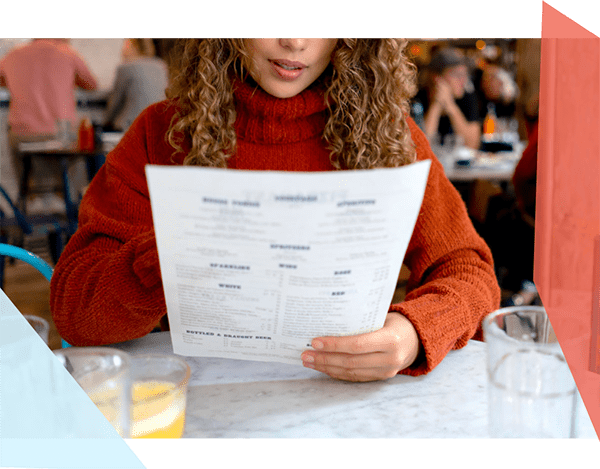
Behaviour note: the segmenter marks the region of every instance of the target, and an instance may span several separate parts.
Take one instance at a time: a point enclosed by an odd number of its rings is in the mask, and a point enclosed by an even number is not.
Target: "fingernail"
[[[303,354],[301,358],[304,362],[313,363],[314,361],[314,356],[313,356],[309,354]]]
[[[322,349],[324,346],[322,342],[317,340],[314,340],[312,343],[313,348],[318,349]]]

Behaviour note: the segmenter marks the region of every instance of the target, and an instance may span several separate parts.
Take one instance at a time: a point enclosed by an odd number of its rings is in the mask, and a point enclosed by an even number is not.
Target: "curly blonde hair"
[[[324,87],[324,99],[330,113],[323,132],[323,138],[329,150],[332,164],[339,169],[360,169],[401,166],[415,161],[416,153],[406,119],[409,114],[409,101],[416,91],[416,67],[405,56],[406,41],[398,39],[339,39],[332,54],[332,64],[318,80]],[[226,167],[228,157],[235,153],[236,139],[234,124],[236,117],[232,79],[247,80],[250,60],[243,39],[187,39],[179,44],[179,61],[174,68],[175,73],[167,96],[177,101],[178,109],[167,134],[167,139],[176,151],[182,151],[182,143],[186,135],[191,136],[191,148],[183,164],[219,167]]]

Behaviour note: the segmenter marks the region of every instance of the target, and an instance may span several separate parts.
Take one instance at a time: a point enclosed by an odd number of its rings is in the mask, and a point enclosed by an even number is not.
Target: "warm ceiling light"
[[[477,49],[482,50],[486,47],[486,45],[485,41],[481,40],[477,40],[479,41],[476,41],[476,45]]]
[[[410,49],[411,54],[414,56],[418,56],[420,55],[422,51],[421,47],[417,44],[413,44]]]

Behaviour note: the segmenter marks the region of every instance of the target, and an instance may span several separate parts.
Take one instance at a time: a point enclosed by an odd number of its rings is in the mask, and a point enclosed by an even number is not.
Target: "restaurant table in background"
[[[459,192],[465,203],[471,220],[476,224],[476,228],[480,233],[488,218],[488,207],[492,196],[503,194],[510,194],[513,190],[511,181],[516,167],[527,144],[515,139],[509,143],[513,151],[486,152],[471,149],[458,145],[451,146],[432,143],[432,150],[443,166],[445,174]]]
[[[68,169],[71,162],[81,158],[93,158],[97,153],[74,148],[63,148],[62,142],[52,140],[50,141],[20,143],[19,148],[20,157],[23,163],[23,172],[20,180],[18,206],[23,213],[27,214],[27,202],[29,195],[33,193],[58,191],[62,192],[65,204],[66,215],[68,222],[68,234],[72,235],[75,231],[77,227],[77,215],[78,205],[77,201],[72,199],[70,183],[68,175]],[[47,189],[39,190],[32,190],[30,186],[30,180],[32,167],[34,159],[42,159],[48,161],[52,161],[59,165],[62,178],[62,184]]]
[[[88,170],[88,183],[103,162],[106,153],[114,148],[122,136],[122,133],[111,132],[102,134],[102,144],[96,150],[79,150],[75,143],[67,146],[60,140],[50,140],[38,142],[24,142],[19,145],[19,150],[23,163],[23,173],[20,180],[18,206],[23,213],[27,213],[27,198],[31,192],[30,185],[30,179],[33,161],[37,158],[55,162],[59,165],[62,178],[62,184],[49,190],[60,190],[63,195],[68,225],[68,234],[71,235],[75,232],[77,225],[78,199],[74,201],[68,174],[69,165],[75,160],[85,159]]]
[[[426,376],[413,377],[400,375],[388,380],[366,383],[354,383],[336,380],[316,371],[293,365],[278,363],[212,358],[184,357],[191,368],[184,437],[269,438],[480,438],[488,436],[488,422],[486,368],[486,343],[471,340],[465,348],[450,352],[438,367]],[[132,354],[149,353],[173,354],[169,332],[161,332],[112,346]],[[598,438],[579,396],[577,438]]]
[[[103,153],[107,153],[113,149],[120,141],[123,136],[123,132],[116,131],[112,131],[108,132],[106,131],[101,134],[102,148]]]
[[[433,152],[443,165],[446,176],[453,182],[471,182],[478,179],[502,183],[506,183],[511,180],[516,166],[526,145],[522,141],[514,144],[513,151],[507,151],[491,153],[473,150],[467,150],[455,147],[451,148],[438,145],[432,145]]]

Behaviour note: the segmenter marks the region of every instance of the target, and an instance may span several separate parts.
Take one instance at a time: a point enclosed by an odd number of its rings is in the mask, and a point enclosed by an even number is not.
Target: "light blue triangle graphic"
[[[28,323],[4,293],[0,289],[0,467],[106,469],[144,469],[143,465],[128,446]]]

